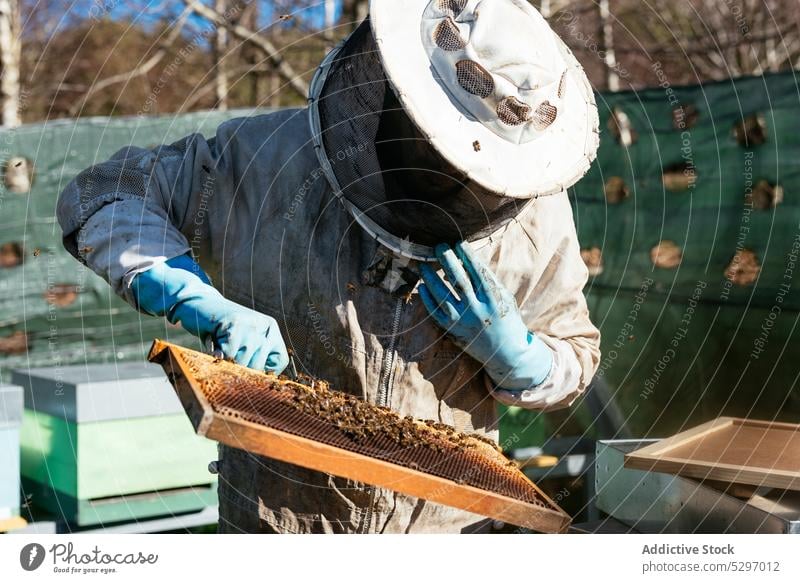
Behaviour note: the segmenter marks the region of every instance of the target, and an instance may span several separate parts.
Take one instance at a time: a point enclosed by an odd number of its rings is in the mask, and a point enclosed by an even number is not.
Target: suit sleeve
[[[532,222],[523,226],[524,233],[530,239],[536,256],[530,285],[521,287],[528,290],[522,299],[518,298],[522,315],[529,329],[549,346],[553,354],[553,365],[549,376],[541,385],[522,392],[510,392],[491,387],[492,393],[500,402],[529,409],[552,410],[568,407],[583,393],[595,374],[600,360],[600,333],[591,321],[583,290],[588,278],[588,271],[582,259],[568,196],[566,192],[538,200],[534,206]]]
[[[136,275],[158,264],[191,251],[194,244],[186,237],[184,226],[189,205],[197,206],[197,199],[209,193],[231,188],[230,167],[225,156],[218,153],[218,137],[207,141],[202,135],[194,134],[170,145],[149,149],[130,147],[119,151],[107,161],[93,166],[80,173],[59,196],[57,215],[62,230],[63,244],[71,254],[107,281],[117,294],[136,307],[130,288],[131,282]]]

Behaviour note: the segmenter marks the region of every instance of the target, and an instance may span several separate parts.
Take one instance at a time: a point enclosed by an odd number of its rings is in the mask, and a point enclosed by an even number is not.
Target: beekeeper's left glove
[[[451,337],[462,350],[481,363],[489,376],[499,388],[511,391],[519,391],[535,388],[548,378],[553,362],[552,350],[524,324],[513,296],[496,278],[489,268],[474,257],[466,242],[455,245],[455,252],[446,245],[436,247],[437,257],[447,280],[456,292],[452,291],[430,265],[422,264],[420,268],[423,283],[419,288],[419,294],[430,315]]]

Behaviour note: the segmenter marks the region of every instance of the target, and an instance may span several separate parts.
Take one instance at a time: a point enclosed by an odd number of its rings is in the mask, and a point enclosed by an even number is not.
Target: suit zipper
[[[404,302],[404,298],[400,297],[396,301],[389,342],[383,358],[381,374],[378,390],[376,397],[376,405],[384,407],[388,407],[391,400],[391,393],[393,377],[392,373],[396,356],[395,352],[396,344],[400,326]],[[369,504],[366,511],[361,531],[364,535],[369,532],[371,524],[373,509],[376,499],[377,492],[375,487],[370,486]]]
[[[403,298],[398,298],[395,309],[389,344],[385,353],[382,365],[382,370],[381,381],[375,403],[379,406],[387,407],[390,403],[391,391],[392,371],[395,358],[395,352],[397,337],[399,330],[403,307],[404,302]]]

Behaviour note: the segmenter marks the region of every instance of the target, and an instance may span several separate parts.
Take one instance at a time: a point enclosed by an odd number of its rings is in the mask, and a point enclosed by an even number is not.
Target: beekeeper
[[[497,402],[545,411],[569,406],[587,386],[599,361],[599,333],[590,321],[582,291],[588,273],[581,259],[566,189],[586,173],[598,145],[598,120],[592,92],[578,61],[526,0],[372,0],[371,17],[323,61],[312,84],[309,107],[224,122],[211,140],[197,134],[152,150],[131,147],[81,173],[61,195],[57,209],[66,248],[137,309],[179,324],[239,363],[258,369],[284,371],[291,357],[297,370],[328,380],[336,388],[416,418],[431,419],[497,439]],[[219,468],[220,531],[227,532],[475,532],[486,526],[479,516],[221,446]]]

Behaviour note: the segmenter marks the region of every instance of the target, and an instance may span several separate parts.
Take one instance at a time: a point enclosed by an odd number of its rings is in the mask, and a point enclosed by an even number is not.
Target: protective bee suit
[[[599,333],[590,321],[582,292],[588,274],[581,260],[566,189],[586,171],[597,147],[597,119],[592,93],[579,65],[533,7],[520,0],[379,0],[371,3],[371,18],[326,59],[314,79],[309,108],[225,122],[210,141],[197,134],[153,150],[129,148],[80,174],[61,195],[57,209],[66,247],[136,308],[177,321],[202,338],[201,307],[183,317],[175,306],[201,305],[210,296],[227,310],[243,309],[215,342],[235,344],[237,323],[257,313],[272,348],[238,350],[250,365],[280,371],[285,365],[275,329],[299,371],[328,380],[334,387],[416,418],[431,419],[497,439],[497,402],[544,410],[569,406],[588,385],[599,361]],[[486,525],[479,516],[221,446],[219,469],[220,530],[224,532],[476,532]],[[491,318],[461,311],[467,296],[481,298],[497,312],[497,330],[519,330],[547,362],[532,375],[516,374],[517,366],[492,366],[501,347],[451,331],[469,319],[488,329]],[[138,292],[136,283],[153,274],[164,277],[178,269],[190,287],[157,288],[157,293]],[[463,282],[455,285],[459,258],[476,281],[474,295]],[[450,296],[436,272],[442,266],[461,296]],[[500,23],[518,45],[497,44]],[[509,314],[520,320],[510,327],[500,320]],[[441,246],[456,245],[457,256]]]

